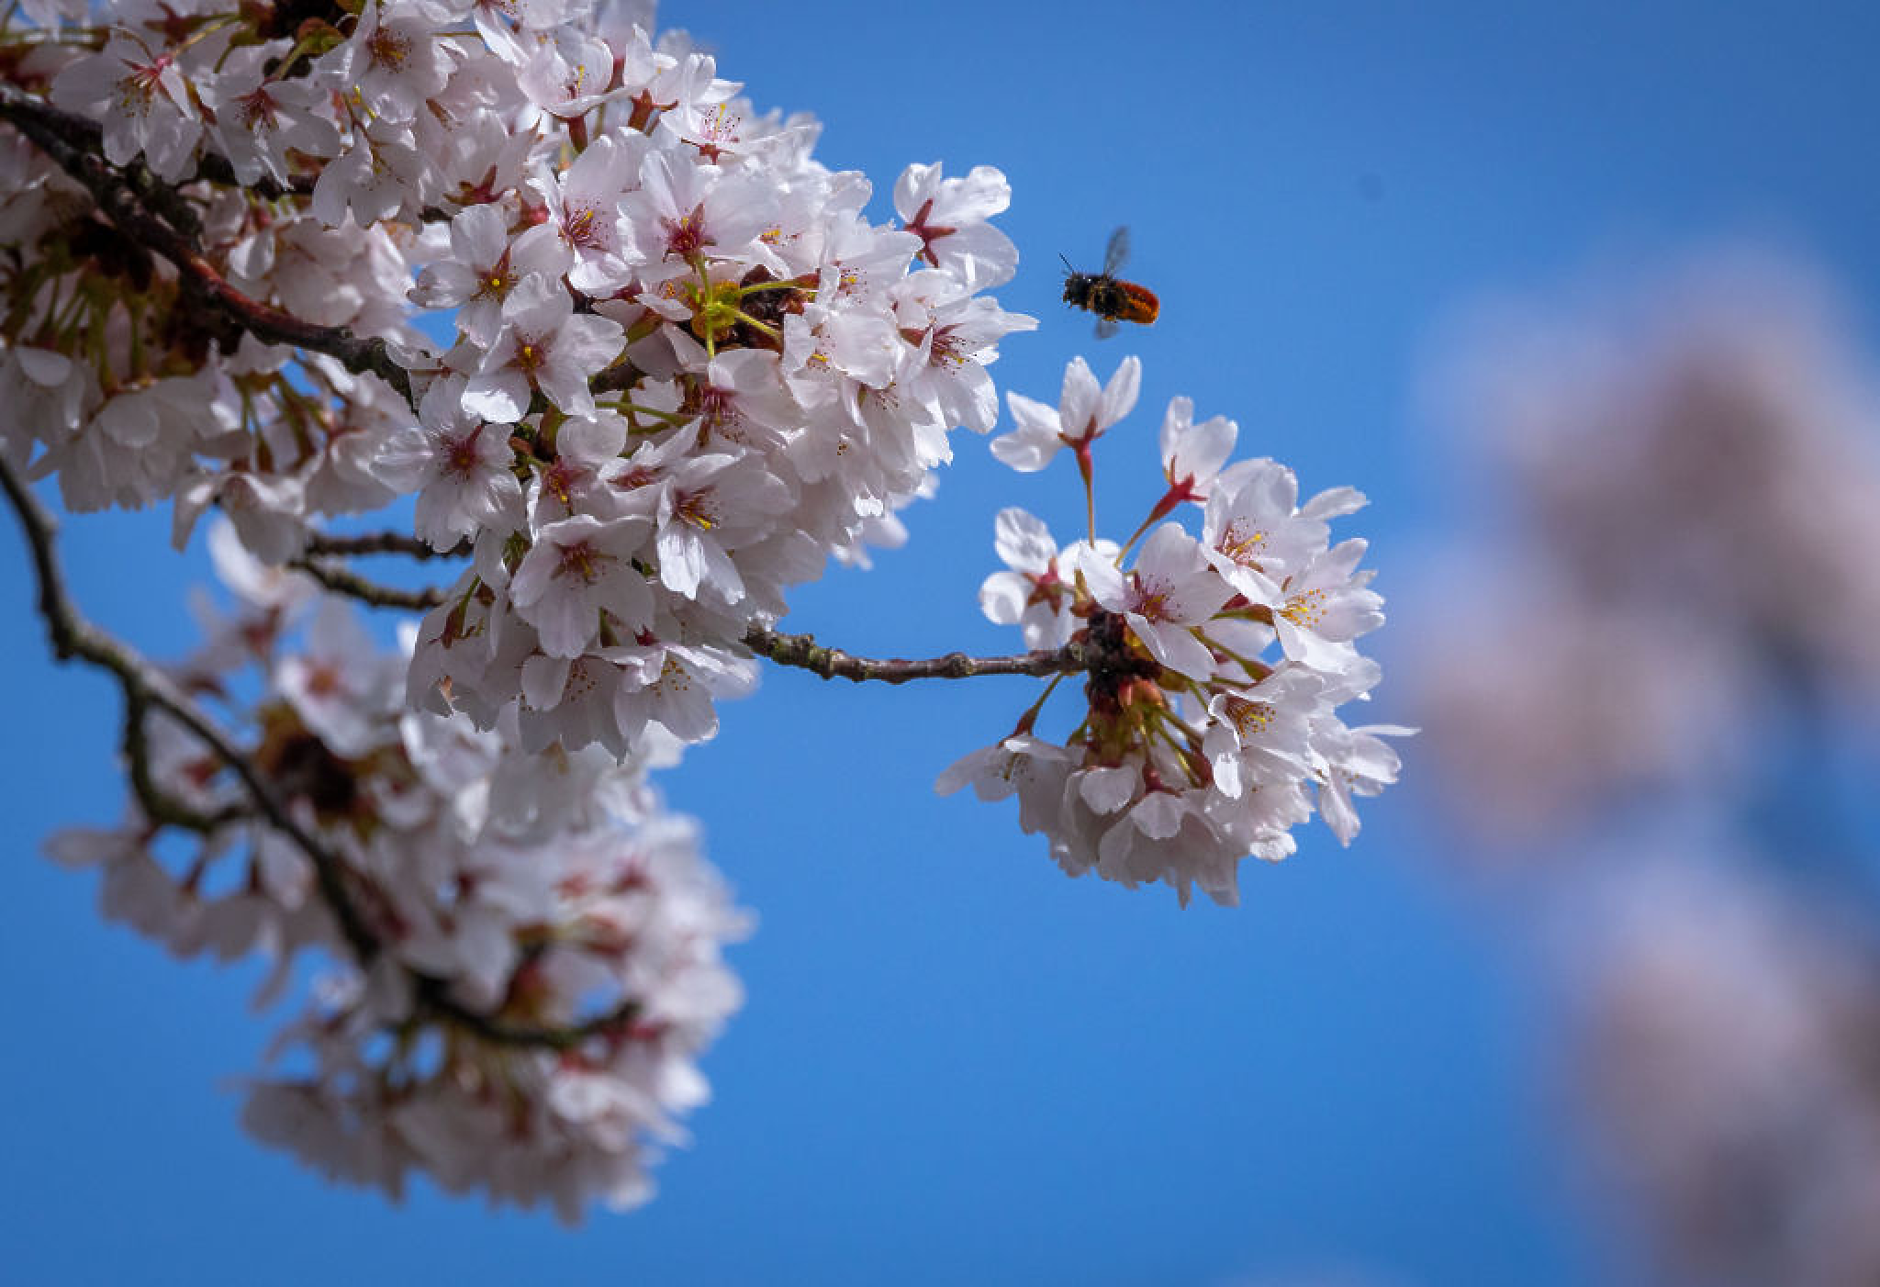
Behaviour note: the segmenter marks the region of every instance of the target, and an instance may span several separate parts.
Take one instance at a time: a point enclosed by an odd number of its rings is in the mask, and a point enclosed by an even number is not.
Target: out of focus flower
[[[1673,1279],[1747,1287],[1862,1287],[1880,1280],[1880,941],[1845,910],[1799,897],[1729,862],[1656,862],[1635,854],[1575,912],[1583,926],[1561,947],[1577,1047],[1572,1067],[1600,1160],[1633,1201],[1651,1213],[1654,1239]]]
[[[1599,614],[1560,592],[1547,574],[1466,557],[1426,571],[1426,593],[1443,596],[1440,606],[1411,597],[1406,662],[1414,684],[1410,700],[1435,771],[1426,786],[1440,797],[1448,817],[1474,842],[1457,855],[1505,863],[1533,854],[1520,848],[1610,827],[1614,812],[1636,803],[1646,810],[1735,775],[1753,749],[1732,734],[1753,697],[1744,660],[1731,641],[1689,619],[1633,604],[1612,604]],[[1464,602],[1455,602],[1457,585],[1471,589]]]
[[[300,649],[294,624],[310,593],[299,574],[267,574],[218,527],[214,539],[251,647],[211,646],[191,661],[196,681],[233,693],[232,674],[256,662],[267,687],[253,710],[255,768],[326,849],[320,857],[250,815],[247,795],[194,735],[163,716],[146,725],[150,778],[171,802],[223,818],[187,845],[161,845],[139,805],[117,831],[69,830],[48,843],[57,861],[100,868],[105,912],[183,955],[267,956],[276,962],[266,997],[286,988],[304,952],[340,966],[278,1036],[273,1051],[302,1057],[251,1085],[243,1121],[262,1140],[289,1149],[331,1176],[400,1193],[415,1170],[452,1191],[475,1190],[521,1205],[546,1204],[572,1223],[595,1201],[619,1210],[648,1199],[659,1145],[684,1139],[677,1120],[709,1096],[694,1059],[742,999],[719,951],[749,927],[699,853],[695,824],[665,811],[642,777],[597,747],[539,757],[518,754],[514,727],[482,733],[465,717],[406,714],[401,698],[402,655],[378,649],[342,600],[322,598]],[[660,719],[696,738],[711,705],[679,695],[651,702],[637,725]],[[697,649],[674,649],[673,671],[690,664],[729,688],[731,663]],[[361,930],[347,931],[328,899],[341,887]],[[372,936],[374,954],[361,961],[357,934]]]
[[[1858,851],[1824,884],[1822,852],[1874,849],[1872,835],[1834,834],[1827,762],[1880,696],[1880,407],[1818,285],[1796,271],[1739,257],[1709,260],[1674,279],[1573,313],[1502,310],[1453,369],[1451,401],[1486,472],[1474,492],[1507,501],[1501,528],[1478,523],[1464,555],[1431,560],[1409,667],[1438,785],[1470,839],[1453,850],[1501,857],[1508,891],[1549,933],[1551,975],[1566,988],[1571,1022],[1555,1035],[1600,1161],[1661,1261],[1661,1279],[1721,1286],[1855,1287],[1880,1281],[1880,912]],[[1667,847],[1710,855],[1703,863],[1656,857]]]
[[[1505,467],[1514,502],[1531,523],[1534,548],[1588,600],[1690,614],[1769,652],[1772,659],[1880,691],[1880,581],[1869,552],[1880,542],[1880,395],[1845,338],[1848,329],[1820,284],[1794,269],[1741,257],[1706,262],[1653,291],[1564,318],[1497,319],[1498,340],[1474,352],[1460,381],[1469,422]]]
[[[1752,746],[1734,731],[1775,718],[1784,704],[1872,703],[1880,692],[1880,569],[1869,552],[1880,545],[1880,403],[1839,333],[1833,311],[1815,282],[1767,262],[1732,257],[1706,263],[1655,289],[1574,313],[1497,311],[1451,369],[1449,401],[1494,475],[1482,493],[1506,497],[1505,527],[1476,534],[1467,571],[1431,584],[1428,628],[1404,632],[1427,643],[1415,665],[1421,719],[1466,823],[1486,822],[1500,839],[1536,836],[1643,792],[1681,785],[1702,792],[1714,774],[1743,765]]]

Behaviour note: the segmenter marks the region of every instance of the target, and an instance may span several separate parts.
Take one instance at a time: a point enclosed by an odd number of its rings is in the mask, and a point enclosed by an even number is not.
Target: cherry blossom
[[[444,379],[434,384],[419,406],[419,424],[402,431],[387,443],[376,463],[386,481],[401,491],[418,491],[415,527],[418,536],[437,550],[446,550],[487,528],[513,528],[520,523],[521,490],[510,468],[514,457],[503,426],[491,425],[462,407],[461,380]]]
[[[589,383],[621,349],[622,327],[608,318],[575,314],[568,295],[545,278],[533,278],[507,317],[503,331],[482,356],[470,376],[462,398],[465,409],[492,421],[514,423],[528,412],[532,392],[540,391],[564,413],[591,416],[595,409]]]
[[[1085,541],[1060,549],[1042,522],[1018,508],[999,514],[997,549],[1011,570],[988,577],[979,599],[989,619],[1022,627],[1028,648],[1075,647],[1087,657],[1086,712],[1062,745],[1040,738],[1035,727],[1046,696],[1021,716],[1013,735],[954,764],[936,784],[946,794],[971,784],[983,800],[1020,794],[1022,829],[1046,835],[1053,858],[1073,877],[1089,872],[1127,886],[1166,882],[1185,904],[1197,888],[1219,903],[1237,902],[1242,857],[1283,858],[1297,849],[1292,830],[1317,808],[1339,840],[1348,844],[1359,828],[1352,797],[1374,795],[1397,778],[1400,762],[1387,740],[1414,730],[1386,723],[1350,728],[1334,713],[1346,702],[1367,697],[1381,672],[1352,642],[1382,622],[1381,601],[1356,565],[1366,546],[1358,539],[1328,547],[1329,518],[1358,508],[1363,498],[1346,488],[1322,494],[1300,508],[1293,474],[1268,460],[1223,467],[1236,433],[1220,416],[1195,426],[1190,402],[1177,398],[1165,419],[1161,447],[1168,490],[1126,545]],[[1094,520],[1092,443],[1132,405],[1140,368],[1132,357],[1102,391],[1080,358],[1069,365],[1058,412],[1009,394],[1022,425],[1000,457],[1024,473],[1043,467],[1058,445],[1074,445]],[[1200,537],[1191,534],[1171,512],[1199,520]]]
[[[374,117],[393,122],[410,122],[423,104],[444,90],[455,62],[451,46],[432,38],[439,21],[424,0],[369,0],[360,13],[358,25],[338,54],[334,70],[336,81],[349,87],[349,96]]]
[[[290,179],[289,149],[314,158],[337,155],[342,143],[340,130],[331,117],[331,95],[325,89],[297,81],[271,78],[266,74],[268,64],[286,51],[283,41],[232,49],[219,67],[217,76],[199,89],[205,103],[215,114],[211,129],[241,183],[254,184],[265,175],[280,184]]]
[[[581,656],[603,626],[603,614],[630,635],[651,624],[654,600],[633,560],[646,543],[650,524],[643,516],[626,516],[605,522],[590,515],[580,514],[542,528],[517,570],[510,592],[510,603],[540,634],[543,647],[551,657]]]
[[[410,295],[414,303],[437,309],[457,308],[456,326],[472,343],[486,347],[493,345],[504,318],[506,307],[521,282],[536,277],[550,277],[566,268],[566,258],[553,241],[543,237],[526,245],[520,239],[512,245],[509,236],[510,213],[502,204],[486,203],[469,206],[451,220],[448,249],[439,246],[438,258],[422,268]]]
[[[609,294],[628,283],[632,270],[623,253],[623,240],[630,232],[620,209],[621,194],[638,179],[639,161],[644,152],[644,140],[639,135],[620,143],[607,135],[595,140],[563,174],[538,176],[536,183],[545,206],[546,219],[516,240],[516,256],[526,260],[533,254],[546,276],[566,272],[569,285],[588,294]],[[550,267],[542,254],[552,246],[559,250],[561,259]]]
[[[907,231],[921,238],[920,257],[936,269],[944,266],[969,290],[989,289],[1010,280],[1016,269],[1019,254],[1009,238],[986,221],[1010,205],[1010,186],[1003,174],[989,166],[975,167],[965,178],[944,179],[941,164],[910,166],[896,183],[893,201]]]
[[[1027,648],[1059,647],[1068,642],[1076,623],[1070,612],[1076,600],[1073,569],[1079,564],[1077,546],[1061,564],[1060,547],[1041,520],[1016,507],[1003,510],[997,515],[995,548],[1010,570],[988,576],[978,597],[987,618],[1000,625],[1020,625]],[[1113,545],[1099,545],[1094,562],[1114,558],[1117,552]]]
[[[201,119],[189,97],[185,74],[175,51],[150,47],[142,33],[115,32],[102,51],[76,61],[59,73],[52,86],[52,101],[65,109],[101,121],[106,159],[120,166],[142,155],[159,178],[173,181],[186,175],[202,130]]]
[[[1106,385],[1100,386],[1081,356],[1073,359],[1067,368],[1057,410],[1017,393],[1007,393],[1008,406],[1017,425],[1014,431],[993,440],[992,450],[1000,460],[1024,473],[1042,470],[1061,447],[1085,450],[1106,430],[1134,410],[1140,386],[1140,363],[1134,356],[1125,358]]]
[[[65,622],[58,647],[113,673],[124,693],[131,800],[120,828],[72,830],[50,845],[59,861],[100,869],[106,914],[184,954],[270,961],[263,999],[297,998],[243,1114],[250,1131],[333,1176],[401,1193],[411,1176],[576,1218],[648,1198],[650,1164],[709,1090],[694,1061],[742,998],[719,953],[749,925],[700,856],[697,827],[666,812],[648,776],[719,732],[718,704],[754,689],[762,661],[897,680],[960,672],[960,660],[871,662],[776,631],[799,586],[908,538],[902,512],[934,495],[959,431],[994,432],[1001,342],[1038,326],[988,293],[1015,278],[1019,249],[994,223],[1013,197],[998,169],[909,165],[892,185],[892,217],[871,222],[872,182],[818,161],[814,119],[759,111],[711,57],[632,0],[370,0],[321,12],[108,0],[85,15],[58,0],[27,0],[0,23],[0,232],[17,251],[0,269],[0,475],[35,548],[48,619],[77,618],[57,579],[54,534],[26,483],[53,479],[68,511],[166,505],[179,548],[202,528],[233,603],[195,602],[204,644],[168,668]],[[1270,461],[1227,465],[1236,426],[1172,402],[1162,431],[1165,500],[1120,544],[1095,530],[1094,445],[1135,406],[1141,365],[1129,357],[1104,384],[1077,358],[1054,408],[1014,395],[992,455],[1030,473],[1069,446],[1084,481],[1090,529],[1066,547],[1023,509],[1005,509],[981,606],[1033,650],[994,667],[1080,680],[1088,712],[1061,741],[1037,731],[1038,708],[941,779],[1018,805],[1064,870],[1233,901],[1244,856],[1282,857],[1314,802],[1343,840],[1357,829],[1350,803],[1395,779],[1390,726],[1346,727],[1334,712],[1378,683],[1354,642],[1381,619],[1356,540],[1328,547],[1329,521],[1358,504],[1342,490],[1298,506],[1291,474]],[[356,612],[408,612],[395,649]],[[374,556],[403,556],[410,577],[375,580]],[[384,510],[397,517],[376,532],[347,517]]]

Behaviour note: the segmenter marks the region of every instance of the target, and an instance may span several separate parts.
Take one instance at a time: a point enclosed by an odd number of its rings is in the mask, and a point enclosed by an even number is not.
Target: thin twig
[[[39,583],[39,612],[47,625],[58,660],[83,659],[112,672],[118,678],[128,705],[163,709],[183,725],[235,773],[267,822],[277,828],[307,855],[347,942],[363,966],[375,959],[380,945],[343,889],[343,865],[338,855],[300,824],[246,754],[170,678],[127,645],[81,618],[71,600],[52,548],[56,525],[6,460],[0,456],[0,484],[14,508],[31,549]]]
[[[813,635],[783,633],[761,627],[751,627],[742,638],[747,648],[781,665],[809,670],[823,677],[897,684],[928,678],[958,679],[994,675],[1046,676],[1089,671],[1096,662],[1096,653],[1083,643],[1070,643],[1059,649],[991,657],[973,657],[959,651],[930,659],[873,659],[817,644]],[[312,576],[329,590],[371,606],[426,611],[445,601],[446,591],[436,587],[408,590],[372,582],[340,566],[307,556],[289,563]],[[353,550],[363,552],[401,547],[393,544],[404,539],[386,532],[365,538]],[[345,544],[345,539],[326,538],[319,546],[326,551]]]
[[[313,866],[316,883],[360,969],[368,969],[383,951],[383,944],[361,914],[346,885],[354,877],[339,854],[300,823],[253,762],[174,681],[128,645],[82,618],[71,599],[54,550],[56,524],[4,457],[0,455],[0,485],[18,517],[36,573],[39,613],[46,623],[55,655],[62,661],[80,659],[114,674],[127,703],[127,742],[147,711],[160,709],[176,720],[236,775],[261,818],[299,848]],[[450,995],[448,981],[411,970],[419,1003],[425,1010],[492,1043],[526,1048],[564,1050],[592,1037],[609,1035],[638,1014],[638,1003],[630,998],[607,1015],[581,1023],[554,1028],[514,1024],[464,1006]],[[197,814],[191,821],[213,821]]]
[[[446,550],[437,550],[424,541],[405,533],[390,531],[381,531],[356,535],[312,534],[305,550],[309,556],[338,556],[345,557],[376,554],[398,554],[421,560],[468,557],[472,552],[472,545],[467,539]]]
[[[445,592],[437,587],[409,590],[381,585],[359,576],[343,566],[308,557],[290,560],[289,566],[306,572],[330,591],[372,606],[421,611],[426,611],[444,602]]]
[[[980,658],[957,652],[929,659],[875,659],[856,656],[839,649],[818,645],[811,634],[785,634],[761,627],[751,627],[742,640],[753,651],[781,665],[809,670],[827,679],[841,677],[858,683],[871,680],[895,684],[929,678],[964,678],[988,675],[1025,675],[1039,677],[1088,671],[1097,660],[1090,646],[1074,642],[1056,650],[1036,650],[1021,654]]]
[[[152,822],[208,835],[222,827],[250,818],[250,812],[232,803],[213,813],[204,813],[167,794],[157,783],[151,768],[148,729],[150,706],[148,699],[126,688],[124,745],[133,789],[145,814]]]
[[[458,1024],[493,1044],[564,1051],[576,1048],[593,1037],[613,1035],[631,1025],[640,1014],[643,1005],[635,999],[627,999],[606,1013],[579,1023],[556,1027],[517,1024],[464,1009],[449,998],[445,982],[432,976],[418,975],[418,995],[421,1002],[430,1008],[447,1011]]]

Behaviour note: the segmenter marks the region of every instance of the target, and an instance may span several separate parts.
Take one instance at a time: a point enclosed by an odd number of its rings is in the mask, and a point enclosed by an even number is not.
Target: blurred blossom
[[[1421,750],[1449,816],[1464,822],[1482,844],[1468,851],[1471,860],[1498,863],[1529,857],[1520,846],[1599,822],[1599,811],[1629,803],[1645,811],[1661,808],[1667,795],[1699,792],[1741,764],[1746,746],[1736,733],[1750,677],[1732,640],[1682,615],[1619,603],[1597,614],[1576,603],[1571,592],[1545,578],[1480,567],[1465,575],[1473,590],[1461,608],[1443,604],[1444,630],[1411,630],[1416,691],[1412,715],[1429,736]],[[1410,614],[1433,609],[1413,603]]]
[[[1826,289],[1799,269],[1740,254],[1704,260],[1661,285],[1566,311],[1507,305],[1483,310],[1439,378],[1443,416],[1462,425],[1485,495],[1503,498],[1503,527],[1469,546],[1494,551],[1492,566],[1441,576],[1440,607],[1427,592],[1432,629],[1406,632],[1431,642],[1415,664],[1428,752],[1441,763],[1465,822],[1495,842],[1538,838],[1621,800],[1678,786],[1715,790],[1717,774],[1742,768],[1745,734],[1788,707],[1838,701],[1870,705],[1880,691],[1880,574],[1868,552],[1880,544],[1880,407]]]
[[[1836,1287],[1880,1283],[1880,910],[1871,876],[1874,828],[1835,785],[1880,707],[1880,567],[1880,406],[1828,290],[1800,270],[1741,254],[1702,260],[1669,278],[1567,309],[1487,309],[1444,369],[1443,417],[1465,430],[1446,477],[1474,472],[1472,528],[1403,599],[1422,653],[1406,660],[1430,778],[1468,839],[1450,851],[1495,861],[1506,876],[1497,912],[1545,935],[1547,974],[1566,990],[1568,1022],[1549,1031],[1587,1129],[1576,1131],[1656,1261],[1652,1282]],[[1662,860],[1664,852],[1709,854],[1704,862]]]
[[[1737,255],[1700,263],[1656,291],[1569,319],[1535,323],[1481,352],[1464,382],[1465,412],[1506,464],[1514,497],[1547,559],[1598,604],[1620,601],[1698,615],[1714,627],[1747,635],[1786,663],[1820,667],[1880,689],[1880,582],[1868,553],[1880,539],[1880,403],[1846,336],[1847,327],[1824,287],[1797,268]]]
[[[1737,864],[1633,862],[1601,890],[1561,964],[1570,989],[1577,1051],[1571,1068],[1592,1121],[1592,1145],[1603,1168],[1649,1216],[1666,1274],[1705,1284],[1783,1284],[1787,1287],[1853,1287],[1880,1282],[1880,952],[1872,934],[1842,913],[1756,877]]]

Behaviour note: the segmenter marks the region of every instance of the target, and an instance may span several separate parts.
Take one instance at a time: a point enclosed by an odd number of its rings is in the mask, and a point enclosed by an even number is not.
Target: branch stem
[[[310,557],[290,560],[289,566],[305,572],[330,591],[372,606],[425,612],[444,601],[445,591],[434,586],[411,590],[387,586],[363,578],[342,566]]]
[[[316,533],[311,536],[305,551],[308,556],[337,556],[344,557],[379,554],[398,554],[423,561],[435,559],[467,557],[471,552],[471,544],[466,540],[447,550],[437,550],[424,541],[405,533],[387,530],[353,535]]]
[[[930,659],[868,658],[817,644],[812,634],[784,634],[762,627],[751,627],[742,640],[754,652],[782,666],[806,669],[827,679],[842,678],[855,682],[874,681],[896,684],[931,678],[959,679],[989,675],[1023,675],[1040,677],[1089,671],[1095,659],[1086,644],[1072,643],[1058,649],[1045,649],[1007,656],[973,657],[959,651]]]
[[[126,748],[131,758],[133,786],[151,819],[201,831],[235,818],[227,811],[205,816],[161,795],[150,776],[144,723],[150,711],[161,710],[181,724],[239,779],[256,812],[250,819],[271,826],[294,844],[311,862],[319,891],[359,969],[367,971],[383,952],[383,943],[361,912],[347,884],[356,878],[338,852],[302,824],[252,760],[173,679],[129,646],[83,618],[72,601],[55,550],[56,524],[5,457],[0,455],[0,487],[18,518],[36,572],[38,608],[59,661],[81,660],[112,673],[126,700]],[[607,1037],[632,1024],[640,1003],[629,997],[603,1016],[556,1027],[520,1024],[467,1007],[451,996],[448,981],[410,969],[420,1009],[495,1044],[530,1049],[567,1050],[593,1037]]]
[[[170,186],[154,179],[141,164],[119,171],[91,150],[89,132],[76,142],[73,118],[17,88],[0,82],[0,119],[9,122],[90,192],[99,209],[122,234],[173,264],[187,289],[195,291],[228,320],[265,343],[284,344],[330,355],[352,372],[378,375],[416,409],[409,374],[393,360],[384,339],[361,339],[342,327],[319,326],[253,299],[232,287],[193,243],[196,219],[193,208]]]

